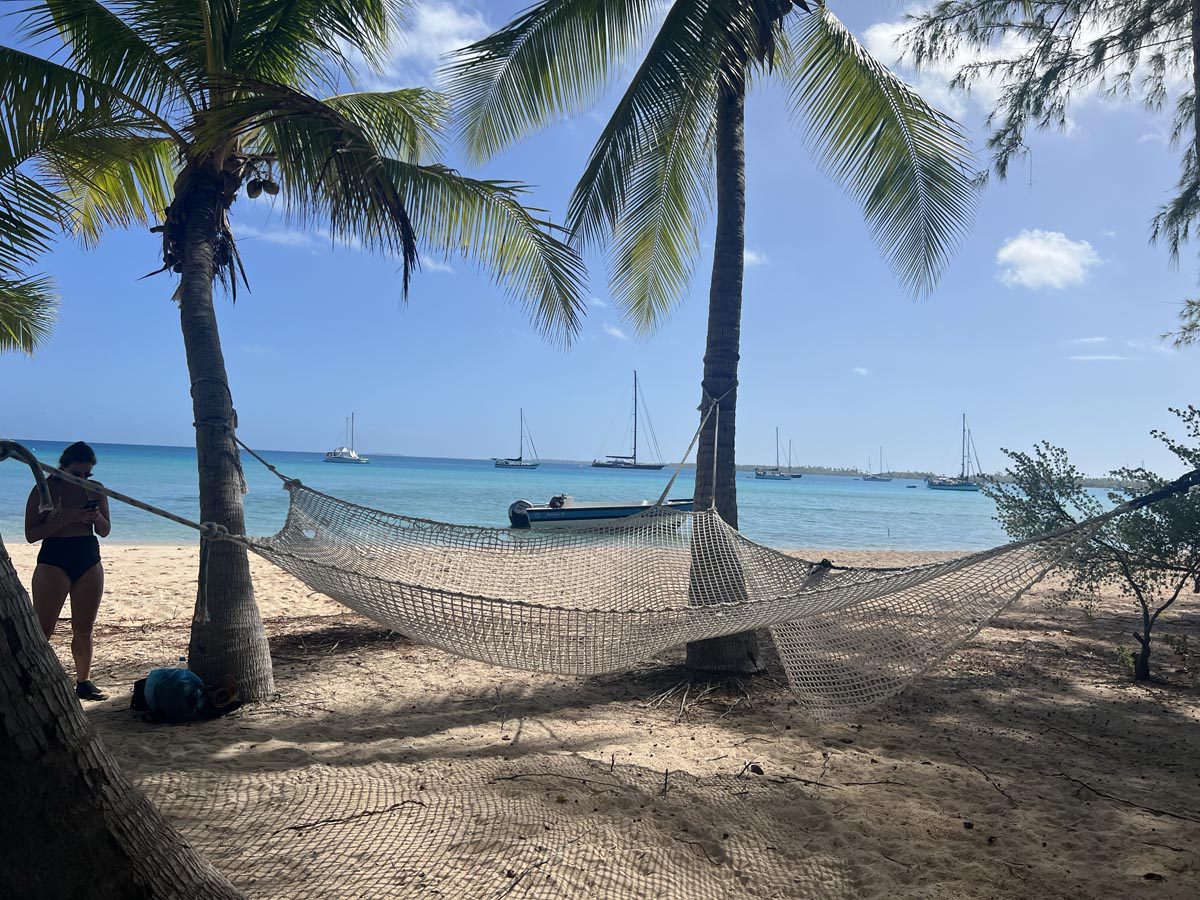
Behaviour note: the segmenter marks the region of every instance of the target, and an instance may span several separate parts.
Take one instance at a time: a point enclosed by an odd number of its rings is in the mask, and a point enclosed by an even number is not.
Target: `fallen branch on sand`
[[[1188,813],[1178,813],[1154,807],[1145,806],[1121,797],[1103,792],[1080,780],[1061,772],[1059,773],[1049,773],[1047,777],[1055,777],[1065,779],[1098,796],[1134,808],[1158,815],[1185,821],[1200,823],[1200,816]]]
[[[329,818],[308,823],[286,826],[271,833],[278,834],[285,831],[292,831],[299,832],[329,825],[339,825],[360,819],[388,813],[409,805],[425,807],[424,801],[410,799],[397,802],[379,810],[368,810],[341,817]]]

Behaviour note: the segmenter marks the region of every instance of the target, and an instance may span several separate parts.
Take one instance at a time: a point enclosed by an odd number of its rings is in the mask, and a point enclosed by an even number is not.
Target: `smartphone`
[[[84,505],[83,509],[91,510],[98,509],[100,502],[99,500],[90,500]]]

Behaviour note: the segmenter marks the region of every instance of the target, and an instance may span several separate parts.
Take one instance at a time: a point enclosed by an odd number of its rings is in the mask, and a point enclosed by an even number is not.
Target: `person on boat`
[[[71,650],[75,666],[77,696],[83,700],[98,701],[107,697],[90,679],[93,650],[93,630],[104,589],[104,573],[97,536],[106,538],[112,531],[107,497],[92,493],[53,474],[48,479],[54,510],[40,513],[38,490],[34,488],[27,501],[25,515],[25,534],[29,543],[42,542],[32,580],[33,606],[47,640],[52,636],[66,598],[70,595],[72,636]],[[85,442],[77,442],[64,449],[59,461],[59,469],[82,478],[90,478],[97,461],[94,450]]]

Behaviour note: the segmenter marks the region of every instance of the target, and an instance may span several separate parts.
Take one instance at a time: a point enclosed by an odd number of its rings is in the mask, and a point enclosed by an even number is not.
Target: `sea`
[[[1006,542],[1006,536],[996,522],[994,503],[984,494],[934,491],[917,481],[865,482],[842,476],[807,475],[796,481],[755,480],[751,473],[738,472],[739,530],[755,541],[779,548],[938,550],[977,550]],[[541,504],[556,494],[570,494],[580,501],[657,499],[673,472],[670,466],[660,471],[598,470],[585,463],[546,462],[534,470],[498,469],[488,460],[372,455],[370,465],[324,464],[321,453],[266,451],[261,454],[285,474],[323,492],[380,510],[455,523],[508,527],[507,507],[518,498]],[[194,520],[198,517],[197,468],[194,448],[94,443],[99,460],[94,477],[111,488]],[[254,459],[242,455],[248,490],[245,500],[248,533],[270,535],[284,523],[288,500],[279,480]],[[169,521],[114,502],[112,542],[187,544],[195,539],[194,532]],[[0,534],[10,543],[23,539],[23,508],[33,481],[27,467],[11,460],[0,465]],[[44,462],[55,463],[65,443],[22,439]],[[670,491],[672,499],[692,496],[694,472],[685,468]]]

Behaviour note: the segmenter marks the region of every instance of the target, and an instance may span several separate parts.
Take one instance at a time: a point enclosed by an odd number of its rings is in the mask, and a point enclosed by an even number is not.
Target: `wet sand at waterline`
[[[249,896],[259,898],[474,897],[613,898],[1114,897],[1194,898],[1200,894],[1200,659],[1157,645],[1157,667],[1170,683],[1138,687],[1120,668],[1117,645],[1133,646],[1130,601],[1106,596],[1090,619],[1078,608],[1048,608],[1049,583],[1001,614],[981,634],[902,695],[851,723],[813,724],[800,716],[777,670],[744,685],[681,688],[680,652],[625,674],[580,678],[501,670],[411,643],[321,597],[262,561],[252,558],[260,606],[271,638],[279,698],[213,722],[175,728],[146,725],[127,710],[132,681],[185,653],[195,586],[194,547],[105,545],[108,592],[99,617],[94,679],[114,697],[85,711],[122,766],[191,840]],[[945,558],[953,554],[822,550],[803,554],[847,564],[899,565]],[[1188,595],[1163,619],[1162,633],[1196,634],[1200,596]],[[21,544],[8,547],[27,585],[37,548]],[[69,660],[66,621],[53,640],[61,659]]]

